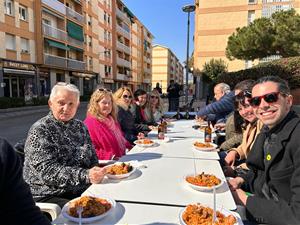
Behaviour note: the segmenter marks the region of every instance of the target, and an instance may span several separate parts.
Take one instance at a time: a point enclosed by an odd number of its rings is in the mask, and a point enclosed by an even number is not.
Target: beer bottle
[[[186,108],[185,119],[188,120],[189,120],[190,116],[189,114],[189,110],[187,109]]]
[[[162,119],[163,129],[164,127],[164,133],[167,133],[167,128],[168,124],[166,120]]]
[[[164,139],[165,134],[165,130],[164,125],[162,119],[161,122],[158,126],[158,139]]]
[[[176,119],[179,120],[181,119],[180,111],[179,107],[177,110]]]
[[[209,126],[205,127],[204,134],[204,141],[207,142],[211,142],[212,140],[212,130],[210,126],[210,122],[208,119],[208,125]]]

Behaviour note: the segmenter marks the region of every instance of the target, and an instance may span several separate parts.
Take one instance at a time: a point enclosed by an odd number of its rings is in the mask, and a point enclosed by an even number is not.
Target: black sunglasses
[[[237,95],[236,96],[237,99],[244,99],[245,97],[250,98],[252,97],[252,95],[251,91],[247,90],[243,91],[242,91]]]
[[[100,88],[97,90],[99,91],[112,92],[110,89]]]
[[[122,98],[127,99],[132,99],[132,96],[124,95],[123,94]]]
[[[159,97],[157,96],[150,96],[151,99],[155,99],[153,98],[159,99]]]
[[[281,92],[271,92],[273,93],[269,93],[261,96],[253,97],[249,100],[250,104],[254,107],[258,107],[261,103],[261,99],[265,99],[263,100],[268,103],[273,103],[278,101],[278,97],[280,93]]]

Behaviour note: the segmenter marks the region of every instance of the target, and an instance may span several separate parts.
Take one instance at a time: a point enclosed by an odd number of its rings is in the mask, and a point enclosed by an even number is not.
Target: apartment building
[[[265,17],[269,17],[275,12],[281,10],[286,10],[294,8],[299,12],[300,8],[300,0],[225,0],[221,1],[215,0],[196,0],[195,3],[196,8],[195,13],[194,53],[194,68],[202,70],[204,64],[213,58],[218,59],[220,58],[228,64],[228,71],[235,71],[248,68],[259,62],[237,60],[229,61],[225,55],[225,51],[227,44],[228,37],[235,32],[236,28],[246,26],[256,18]]]
[[[147,91],[151,91],[152,71],[152,41],[154,37],[144,25],[140,21],[136,20],[132,25],[132,81],[132,88],[134,89],[141,88]]]
[[[174,53],[167,47],[159,45],[154,45],[152,51],[152,87],[156,87],[156,83],[159,83],[162,89],[162,92],[165,93],[167,92],[167,88],[170,82],[170,80],[174,80],[176,82],[180,84],[183,84],[183,67]]]
[[[4,8],[0,6],[0,31],[1,45],[0,56],[1,60],[0,81],[0,96],[18,97],[38,95],[42,96],[48,95],[53,85],[60,81],[70,82],[78,86],[82,95],[90,94],[99,84],[109,89],[114,90],[124,85],[129,85],[134,89],[151,84],[151,49],[153,36],[120,0],[89,0],[85,1],[79,0],[5,0]],[[139,45],[139,43],[147,43],[147,45]],[[141,65],[140,69],[133,65]],[[133,39],[137,44],[132,44]]]
[[[35,47],[36,49],[34,19],[34,0],[22,0],[18,1],[10,0],[3,0],[0,9],[0,80],[1,84],[0,91],[0,96],[8,96],[15,97],[27,95],[32,92],[36,83],[35,76],[37,68],[36,63],[36,54]]]

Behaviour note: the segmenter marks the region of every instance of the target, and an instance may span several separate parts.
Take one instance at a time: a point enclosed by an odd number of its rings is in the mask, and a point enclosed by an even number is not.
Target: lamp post
[[[187,44],[186,61],[186,69],[186,82],[185,99],[185,103],[188,104],[188,81],[189,67],[188,63],[189,59],[189,37],[190,19],[190,13],[195,11],[195,5],[187,5],[182,7],[183,12],[184,12],[188,13],[187,30]]]

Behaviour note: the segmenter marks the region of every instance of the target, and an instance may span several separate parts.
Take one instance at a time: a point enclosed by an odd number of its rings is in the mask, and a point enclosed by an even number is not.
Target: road
[[[12,117],[0,120],[0,137],[2,137],[6,139],[13,145],[20,140],[25,139],[27,136],[28,131],[33,123],[44,116],[49,112],[34,112],[34,110],[31,114],[22,116]],[[84,104],[79,107],[79,108],[77,113],[75,117],[82,120],[85,118],[87,106]]]

